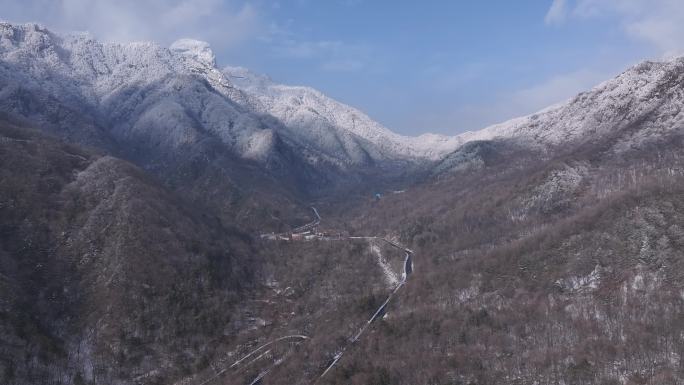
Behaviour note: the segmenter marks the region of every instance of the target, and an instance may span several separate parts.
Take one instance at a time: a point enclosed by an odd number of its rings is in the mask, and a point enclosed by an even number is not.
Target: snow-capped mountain
[[[381,155],[390,158],[404,155],[435,160],[443,160],[466,143],[499,139],[514,140],[519,144],[541,148],[598,139],[610,134],[616,137],[615,150],[624,150],[638,145],[648,139],[682,126],[684,117],[680,112],[684,107],[684,58],[674,58],[661,62],[644,62],[601,84],[565,102],[551,106],[531,115],[517,118],[476,131],[468,132],[453,137],[430,134],[425,134],[418,137],[407,137],[395,134],[360,111],[331,99],[312,88],[280,85],[264,75],[259,75],[241,67],[226,67],[222,72],[247,95],[248,108],[257,112],[275,116],[308,140],[318,140],[316,146],[328,148],[326,131],[346,130],[375,144]]]
[[[310,87],[291,86],[274,83],[268,76],[253,73],[247,69],[239,67],[227,67],[222,71],[235,85],[249,96],[245,107],[261,114],[268,114],[280,119],[290,131],[290,134],[303,142],[330,152],[345,151],[355,158],[368,154],[374,159],[399,159],[414,158],[437,159],[456,149],[462,142],[458,138],[432,134],[426,134],[416,137],[408,137],[394,133],[359,110],[339,102]]]
[[[434,135],[410,138],[393,133],[357,110],[337,102],[310,88],[280,86],[251,74],[244,80],[235,75],[247,72],[235,69],[224,72],[217,69],[214,55],[207,43],[188,39],[179,40],[167,48],[151,43],[116,44],[99,42],[87,34],[58,35],[37,24],[15,25],[3,22],[0,26],[0,108],[7,113],[27,119],[60,135],[77,141],[106,147],[127,146],[144,153],[148,144],[171,151],[198,144],[208,137],[216,138],[236,156],[266,164],[283,157],[281,145],[313,167],[325,165],[345,170],[394,162],[437,158],[457,148],[458,140]]]
[[[100,144],[104,141],[113,140],[125,146],[129,142],[149,142],[172,149],[198,142],[207,134],[218,137],[226,145],[242,157],[263,159],[268,156],[267,149],[263,149],[263,138],[269,136],[268,128],[256,117],[244,111],[234,102],[242,97],[213,65],[213,54],[205,47],[195,46],[187,41],[177,43],[171,50],[152,43],[116,44],[99,42],[86,34],[57,35],[36,24],[16,25],[4,23],[0,25],[0,75],[2,110],[31,120],[40,126],[50,126],[52,131],[80,142]]]
[[[614,150],[619,151],[638,146],[649,139],[682,127],[684,122],[684,58],[674,58],[660,62],[646,61],[630,68],[613,79],[606,81],[566,102],[549,107],[537,113],[491,126],[479,131],[465,133],[458,136],[463,142],[479,140],[504,139],[514,139],[522,143],[534,145],[559,145],[598,139],[610,135],[615,136]]]
[[[295,163],[315,169],[346,172],[366,168],[443,159],[466,143],[478,140],[509,139],[535,146],[556,145],[619,132],[638,123],[638,129],[623,135],[621,146],[626,147],[681,124],[681,109],[684,105],[681,88],[684,59],[675,59],[661,63],[645,62],[569,101],[528,116],[453,137],[429,134],[409,138],[394,133],[355,108],[336,101],[311,88],[276,84],[267,77],[242,68],[228,67],[222,70],[217,67],[215,57],[207,43],[188,39],[179,40],[167,48],[151,43],[116,44],[99,42],[87,34],[58,35],[36,24],[18,25],[0,22],[0,110],[10,116],[26,120],[41,128],[73,141],[153,159],[152,163],[186,150],[203,157],[209,142],[219,145],[228,155],[284,170]]]

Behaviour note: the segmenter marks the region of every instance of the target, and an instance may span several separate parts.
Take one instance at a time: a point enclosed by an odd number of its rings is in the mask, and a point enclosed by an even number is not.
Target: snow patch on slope
[[[370,248],[371,252],[376,256],[378,265],[382,269],[384,277],[388,287],[393,288],[397,286],[400,281],[388,262],[387,262],[382,254],[380,247],[378,245],[371,243]]]
[[[567,292],[574,293],[585,293],[597,290],[600,284],[603,271],[600,265],[596,265],[594,269],[589,274],[582,276],[575,276],[557,280],[554,285]]]

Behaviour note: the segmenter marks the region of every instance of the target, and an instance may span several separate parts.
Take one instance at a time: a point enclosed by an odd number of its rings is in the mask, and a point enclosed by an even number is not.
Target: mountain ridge
[[[378,143],[382,151],[391,156],[404,155],[415,158],[424,158],[435,160],[454,150],[461,144],[458,138],[429,133],[416,136],[406,136],[397,134],[373,120],[369,116],[357,109],[328,97],[316,89],[305,86],[293,86],[274,83],[268,76],[256,74],[242,67],[225,67],[222,72],[232,79],[234,84],[257,100],[255,108],[258,112],[269,113],[284,121],[286,125],[299,127],[303,130],[311,129],[317,123],[316,119],[322,115],[323,123],[336,128],[345,128],[355,134],[373,143]]]
[[[446,141],[444,137],[427,136],[413,140],[393,133],[357,110],[333,101],[314,89],[299,87],[290,89],[304,90],[334,107],[344,107],[327,111],[336,124],[322,128],[314,126],[324,125],[325,121],[313,122],[307,126],[314,132],[305,132],[302,126],[288,126],[288,121],[278,123],[245,112],[251,111],[261,115],[266,114],[257,106],[250,106],[250,98],[240,90],[216,67],[215,56],[207,43],[189,39],[180,39],[167,48],[151,42],[117,43],[101,43],[87,34],[57,34],[37,24],[16,25],[3,22],[0,27],[0,54],[5,63],[16,65],[15,69],[34,79],[40,80],[48,92],[60,87],[80,103],[110,116],[111,120],[121,120],[122,115],[129,114],[135,124],[135,111],[121,110],[123,93],[132,87],[150,87],[156,81],[179,81],[168,77],[194,76],[205,82],[215,94],[213,110],[205,112],[201,125],[218,135],[235,153],[244,158],[265,162],[272,150],[274,134],[283,136],[285,140],[300,143],[306,159],[320,158],[341,166],[370,164],[390,160],[402,160],[414,158],[434,158],[431,148],[435,143]],[[174,129],[169,134],[178,142],[191,137],[193,133]],[[353,125],[346,124],[355,119],[372,128],[366,131],[354,129]],[[198,108],[197,101],[191,99],[180,101],[184,106],[194,111]],[[172,105],[157,108],[157,115],[174,114]],[[233,125],[225,125],[224,121],[234,121]],[[395,146],[386,146],[388,139]],[[425,139],[430,142],[419,146]],[[315,135],[328,135],[320,139]],[[177,83],[176,88],[184,86]]]
[[[676,80],[680,80],[684,71],[684,57],[674,57],[661,61],[644,61],[633,66],[611,79],[605,80],[587,91],[582,92],[566,101],[554,104],[532,114],[516,118],[489,126],[479,130],[466,132],[459,135],[466,141],[502,138],[509,139],[517,138],[555,145],[579,139],[587,133],[605,134],[614,128],[621,118],[628,122],[649,112],[648,108],[657,109],[665,103],[674,104],[684,104],[684,96],[673,87],[677,85]],[[678,112],[670,118],[681,117]],[[540,124],[546,117],[550,122]],[[664,96],[670,96],[669,100],[665,101]],[[639,107],[634,110],[629,107]],[[660,124],[673,123],[669,121]]]
[[[681,72],[684,59],[672,59],[662,62],[643,62],[575,97],[532,114],[453,136],[428,134],[412,137],[396,134],[357,109],[337,101],[310,87],[277,84],[265,75],[259,75],[240,67],[217,68],[215,56],[208,43],[190,39],[177,40],[168,48],[149,42],[123,44],[99,42],[87,34],[58,35],[37,24],[16,25],[2,22],[0,48],[6,87],[0,100],[14,98],[13,105],[5,105],[3,109],[41,119],[34,107],[42,98],[61,103],[53,109],[85,110],[82,116],[56,111],[41,120],[50,125],[60,125],[60,120],[66,120],[70,128],[59,127],[64,133],[79,127],[77,135],[95,142],[108,141],[137,140],[141,137],[166,145],[170,150],[202,140],[203,132],[213,135],[238,157],[267,165],[278,157],[276,143],[281,141],[310,166],[316,168],[323,164],[346,172],[362,167],[375,167],[384,164],[440,161],[468,142],[499,139],[515,140],[533,146],[554,146],[565,142],[581,140],[588,134],[604,135],[615,127],[618,120],[631,121],[647,113],[646,108],[663,108],[658,88],[667,82],[668,76]],[[16,105],[27,90],[34,99],[28,106]],[[676,109],[676,103],[684,103],[680,94],[665,108]],[[18,86],[11,78],[18,75],[25,79]],[[197,87],[208,87],[198,94]],[[630,110],[629,104],[640,108]]]

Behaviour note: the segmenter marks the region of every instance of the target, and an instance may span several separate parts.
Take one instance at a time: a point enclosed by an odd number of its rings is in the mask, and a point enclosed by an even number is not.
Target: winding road
[[[358,341],[373,321],[385,314],[385,311],[387,306],[393,297],[406,282],[408,278],[413,272],[413,268],[412,257],[413,251],[385,238],[373,237],[347,237],[350,239],[379,239],[386,242],[388,244],[405,252],[404,270],[402,273],[402,279],[370,318],[361,328],[357,334],[350,340],[348,344],[335,354],[333,361],[328,365],[324,371],[316,380],[314,384],[318,383],[328,372],[330,372],[341,359],[348,348]]]
[[[342,238],[334,238],[320,237],[319,240],[380,240],[395,248],[399,249],[405,253],[405,257],[403,267],[402,277],[384,301],[363,325],[355,336],[349,339],[347,344],[340,349],[334,356],[333,360],[325,369],[320,376],[315,379],[314,385],[323,379],[336,365],[340,361],[347,350],[360,339],[371,324],[377,319],[381,317],[385,314],[386,308],[399,289],[405,285],[409,276],[413,273],[413,251],[387,238],[375,236],[349,236]],[[268,355],[271,349],[263,350],[281,341],[296,340],[298,344],[310,339],[307,335],[287,335],[268,342],[256,348],[236,361],[229,367],[223,369],[210,378],[198,385],[204,385],[212,381],[231,369],[235,369],[239,372],[244,368],[248,367],[253,363]],[[260,372],[248,385],[255,385],[260,383],[263,378],[275,368],[283,363],[292,353],[292,348],[284,356],[277,359],[268,367]],[[292,230],[292,233],[299,233],[313,229],[320,224],[321,218],[316,208],[311,207],[315,217],[313,221]],[[258,355],[246,364],[242,364],[246,360],[256,355]]]
[[[277,342],[290,339],[298,339],[305,340],[310,338],[304,335],[303,335],[291,335],[278,338],[260,346],[238,360],[229,367],[232,368],[239,366],[244,360],[252,356],[261,350]]]
[[[297,233],[309,230],[320,224],[321,218],[316,208],[315,207],[311,207],[314,213],[316,218],[311,222],[296,228],[292,231],[293,233]]]

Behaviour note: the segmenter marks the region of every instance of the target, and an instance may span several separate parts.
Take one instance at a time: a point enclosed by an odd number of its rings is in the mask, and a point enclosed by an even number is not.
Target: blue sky
[[[338,0],[245,1],[239,0],[0,0],[1,18],[12,21],[38,21],[59,31],[88,30],[100,39],[113,41],[154,40],[166,45],[183,36],[210,41],[221,65],[240,65],[271,76],[277,82],[311,86],[360,109],[395,131],[407,134],[434,132],[452,134],[475,129],[532,112],[565,99],[618,73],[638,61],[676,55],[684,51],[684,0],[546,0],[434,1]]]

